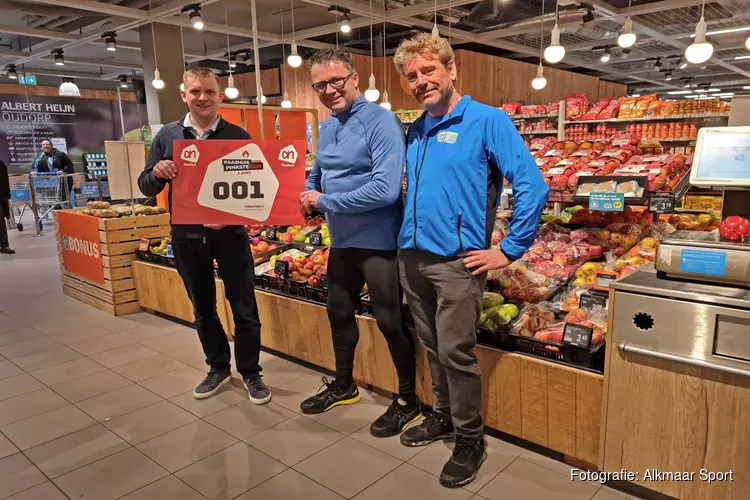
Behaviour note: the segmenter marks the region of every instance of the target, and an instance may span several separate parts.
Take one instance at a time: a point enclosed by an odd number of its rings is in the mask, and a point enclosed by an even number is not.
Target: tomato
[[[737,216],[731,216],[724,219],[719,226],[720,235],[724,238],[731,241],[737,241],[742,239],[742,237],[750,235],[750,221],[744,218]]]

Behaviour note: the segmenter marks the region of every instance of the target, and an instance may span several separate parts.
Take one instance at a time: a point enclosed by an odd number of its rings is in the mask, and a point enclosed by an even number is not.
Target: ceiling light
[[[292,67],[295,68],[299,67],[302,63],[302,58],[298,54],[297,49],[297,45],[294,40],[291,45],[291,52],[287,59],[287,63]]]
[[[387,90],[384,90],[383,94],[383,98],[381,103],[379,105],[384,108],[389,110],[393,109],[388,99],[388,95]]]
[[[560,43],[560,30],[557,21],[551,32],[551,43],[544,51],[544,59],[550,63],[558,63],[565,57],[565,49]]]
[[[593,11],[589,9],[586,13],[581,19],[584,25],[587,25],[593,21],[594,21],[594,18]]]
[[[672,95],[686,95],[691,93],[691,91],[687,90],[681,90],[679,91],[671,91],[667,92],[667,94]]]
[[[691,86],[691,78],[687,78],[685,81],[684,89],[685,88],[690,88]]]
[[[380,97],[380,93],[376,87],[375,77],[372,72],[369,78],[369,85],[368,89],[364,93],[366,99],[371,102],[375,102]]]
[[[63,66],[65,64],[64,57],[62,49],[58,49],[58,50],[52,52],[53,55],[54,53],[54,60],[55,64],[59,66]]]
[[[703,13],[696,27],[695,38],[693,43],[686,49],[685,54],[686,59],[691,63],[696,64],[700,64],[709,60],[713,53],[713,45],[706,41],[706,32],[707,26]],[[705,11],[705,0],[703,1],[703,8]]]
[[[80,91],[77,85],[73,81],[72,79],[63,79],[58,91],[58,95],[64,97],[80,97]]]
[[[670,71],[665,73],[665,81],[671,81],[672,79],[672,72]]]
[[[629,97],[641,97],[641,94],[633,94]]]
[[[632,20],[629,16],[624,23],[624,30],[622,34],[618,37],[618,45],[623,48],[629,48],[633,46],[636,42],[636,36],[633,32]]]
[[[8,78],[16,80],[18,79],[18,74],[14,64],[12,64],[8,66],[7,72],[6,74]]]
[[[202,30],[205,26],[200,13],[200,7],[196,6],[194,10],[190,13],[189,17],[193,27],[197,30]]]
[[[735,60],[741,60],[750,59],[750,55],[746,56],[738,56],[733,59]]]
[[[730,92],[726,92],[726,93],[717,94],[716,97],[730,97],[734,96],[734,93]]]
[[[543,67],[540,62],[537,71],[537,75],[532,81],[531,86],[536,90],[541,90],[546,87],[547,81],[543,73]]]
[[[287,91],[284,91],[283,95],[283,99],[281,103],[281,107],[284,108],[292,108],[292,103],[289,99]]]
[[[157,67],[154,72],[154,78],[152,81],[152,85],[155,89],[159,90],[164,88],[165,84],[165,82],[161,79],[159,71]]]
[[[236,99],[239,95],[239,90],[235,86],[233,76],[230,74],[228,78],[227,87],[224,91],[225,96],[230,99]]]
[[[709,88],[707,91],[707,92],[712,93],[716,93],[721,92],[721,89],[713,88]]]
[[[700,88],[695,90],[696,93],[706,93],[707,91],[708,90],[704,88]]]
[[[230,54],[229,53],[228,62],[229,67],[233,69],[237,67],[237,63],[236,58],[234,55]]]
[[[748,37],[745,42],[745,46],[749,51],[750,49],[750,37]]]
[[[687,63],[686,61],[682,63],[679,67],[681,70],[685,69],[688,65],[688,61]]]
[[[266,96],[263,94],[261,94],[260,99],[261,104],[265,104],[267,100]],[[254,99],[257,103],[258,100],[257,95],[256,98]]]
[[[746,86],[743,86],[743,90],[750,90],[750,85]]]
[[[126,75],[121,75],[119,78],[121,88],[127,88],[128,86],[128,80]]]
[[[106,50],[109,51],[113,52],[117,50],[116,39],[115,34],[110,34],[112,35],[105,36],[104,38],[106,46]]]
[[[661,68],[663,65],[660,58],[657,58],[654,64],[654,67],[657,68]]]
[[[627,59],[629,56],[631,52],[631,49],[627,48],[623,49],[622,49],[620,57],[622,59]]]
[[[609,61],[611,58],[611,53],[609,49],[606,49],[600,58],[601,62],[605,63]]]
[[[351,28],[350,21],[348,15],[344,15],[344,16],[340,24],[340,29],[342,33],[349,33],[351,32]]]

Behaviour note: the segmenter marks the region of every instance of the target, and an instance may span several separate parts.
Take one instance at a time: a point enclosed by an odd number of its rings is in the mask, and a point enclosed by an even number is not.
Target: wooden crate
[[[98,219],[104,279],[104,283],[97,283],[65,270],[63,264],[62,250],[59,231],[56,235],[58,242],[57,246],[64,293],[85,303],[116,316],[134,313],[141,310],[137,296],[132,265],[136,260],[135,252],[142,238],[159,239],[170,234],[169,214],[123,217],[114,219]]]

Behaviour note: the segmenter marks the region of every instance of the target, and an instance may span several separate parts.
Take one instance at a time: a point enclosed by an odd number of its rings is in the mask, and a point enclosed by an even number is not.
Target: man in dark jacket
[[[217,261],[235,322],[235,355],[237,368],[248,390],[250,401],[256,404],[266,404],[271,398],[271,392],[261,379],[259,361],[261,326],[254,293],[254,264],[251,256],[249,239],[244,226],[203,225],[172,225],[172,247],[177,268],[193,305],[197,330],[210,370],[207,376],[194,391],[194,398],[203,399],[211,396],[230,380],[230,347],[217,313],[213,261]],[[173,160],[173,141],[180,139],[251,139],[245,130],[226,121],[218,113],[218,107],[223,98],[218,78],[210,69],[197,68],[185,72],[183,79],[185,90],[180,93],[190,112],[181,120],[165,125],[154,138],[145,170],[139,177],[139,187],[145,196],[157,196],[179,173]],[[172,190],[169,194],[171,204]]]
[[[9,243],[6,223],[5,219],[10,219],[10,190],[8,172],[6,164],[0,160],[0,253],[7,254],[15,254],[15,251],[9,248]]]
[[[74,164],[68,155],[64,152],[54,148],[50,140],[44,139],[41,144],[41,150],[35,158],[32,164],[31,173],[56,173],[60,175],[65,174],[74,174]],[[67,194],[71,193],[73,189],[73,178],[68,176],[65,180]]]

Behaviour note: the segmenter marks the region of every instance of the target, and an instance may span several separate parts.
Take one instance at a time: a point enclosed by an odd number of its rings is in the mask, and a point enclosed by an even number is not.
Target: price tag
[[[670,195],[658,196],[653,195],[649,197],[649,212],[660,214],[665,213],[674,213],[675,202],[674,197]]]
[[[587,326],[570,323],[566,323],[564,326],[563,337],[563,345],[569,345],[585,349],[589,348],[591,343],[591,339],[593,335],[593,329]]]
[[[272,240],[276,240],[277,239],[276,228],[274,227],[270,227],[266,229],[266,239]]]
[[[625,145],[630,144],[630,139],[616,139],[611,143],[615,146],[621,146]]]
[[[327,274],[321,274],[320,277],[320,287],[323,288],[328,288],[328,278]]]
[[[545,147],[546,147],[544,143],[539,142],[539,143],[532,144],[529,149],[534,150],[539,150],[544,148]]]
[[[540,167],[547,164],[547,160],[546,162],[543,158],[537,158],[536,157],[535,162],[538,167]]]
[[[289,262],[281,260],[277,260],[274,266],[274,271],[277,276],[285,278],[289,276]]]
[[[601,153],[600,157],[619,157],[621,153],[620,151],[609,151]]]
[[[589,196],[589,210],[610,211],[616,211],[620,212],[624,210],[624,193],[598,193],[592,192]]]
[[[590,151],[592,150],[580,150],[582,151],[577,151],[571,154],[570,156],[573,157],[585,157],[590,155],[591,154]]]
[[[562,160],[556,164],[556,166],[560,166],[571,165],[575,164],[578,162],[575,160],[568,159],[564,159]]]
[[[587,164],[587,166],[592,167],[602,167],[606,165],[606,162],[602,161],[592,161]]]
[[[544,155],[545,157],[560,156],[564,154],[564,151],[560,150],[550,150]]]
[[[565,173],[568,169],[564,167],[555,167],[546,171],[545,173],[549,175],[561,175]]]
[[[620,276],[615,272],[608,272],[598,271],[595,276],[594,289],[604,291],[609,290],[610,283],[617,280]]]
[[[166,256],[167,258],[171,258],[173,259],[174,257],[172,244],[168,244],[170,245],[167,245]]]
[[[608,297],[605,295],[594,294],[588,293],[583,293],[579,298],[579,307],[584,310],[591,310],[595,307],[601,307],[607,310],[608,304]]]
[[[310,242],[311,245],[316,246],[321,246],[322,244],[322,236],[320,233],[316,232],[315,233],[311,233],[309,236]]]
[[[139,251],[149,251],[150,247],[150,239],[145,239],[145,238],[140,240],[138,248]]]
[[[618,168],[615,172],[619,174],[625,174],[629,173],[636,174],[640,173],[643,170],[647,168],[646,165],[636,164],[629,165]]]

